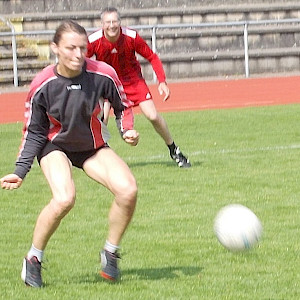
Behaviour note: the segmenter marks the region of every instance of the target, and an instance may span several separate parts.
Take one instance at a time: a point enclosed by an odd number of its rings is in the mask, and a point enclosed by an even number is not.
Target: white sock
[[[110,253],[114,253],[118,251],[117,250],[121,249],[120,248],[119,246],[111,244],[109,241],[106,241],[104,248],[106,250],[110,252]]]
[[[40,250],[34,247],[33,243],[27,255],[27,258],[30,259],[34,256],[37,257],[38,261],[41,262],[42,262],[44,251],[42,250]]]

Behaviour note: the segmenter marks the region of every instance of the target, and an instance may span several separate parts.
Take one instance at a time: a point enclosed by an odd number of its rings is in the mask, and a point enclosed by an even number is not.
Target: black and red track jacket
[[[66,78],[58,74],[55,65],[51,65],[47,67],[35,77],[31,84],[27,99],[25,103],[25,118],[22,141],[16,163],[15,174],[22,178],[24,178],[30,169],[34,159],[44,146],[47,140],[60,147],[65,151],[76,152],[86,151],[99,148],[105,144],[109,138],[109,133],[106,126],[102,122],[104,98],[110,102],[115,114],[117,126],[121,135],[128,130],[133,128],[133,115],[130,101],[126,99],[123,87],[114,69],[106,63],[92,60],[87,58],[82,72],[79,76],[72,78]]]

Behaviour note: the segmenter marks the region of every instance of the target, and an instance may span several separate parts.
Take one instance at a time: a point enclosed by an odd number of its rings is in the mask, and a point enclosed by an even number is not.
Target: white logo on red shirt
[[[115,48],[114,47],[111,51],[112,54],[118,53],[117,49]]]

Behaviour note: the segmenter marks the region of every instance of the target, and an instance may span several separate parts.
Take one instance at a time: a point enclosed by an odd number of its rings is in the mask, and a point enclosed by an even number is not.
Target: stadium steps
[[[122,24],[127,25],[171,24],[178,23],[192,23],[215,22],[221,22],[245,20],[279,19],[290,18],[298,18],[300,15],[300,3],[287,1],[286,3],[279,2],[273,3],[271,2],[261,1],[261,3],[253,3],[221,5],[186,6],[179,9],[177,6],[173,7],[159,7],[144,9],[128,9],[120,10],[122,15]],[[90,11],[76,11],[54,12],[18,14],[6,15],[16,24],[22,22],[23,31],[32,30],[54,30],[64,19],[69,18],[76,20],[83,26],[89,28],[98,27],[100,23],[98,10]]]
[[[157,51],[164,64],[168,78],[173,78],[190,77],[209,76],[233,74],[244,75],[243,29],[241,25],[223,27],[172,29],[157,29]],[[271,19],[295,18],[300,16],[300,5],[297,1],[282,3],[276,2],[246,3],[242,4],[240,0],[236,5],[232,4],[210,5],[183,7],[164,7],[144,9],[122,9],[122,25],[128,25],[190,23],[216,22]],[[249,37],[250,73],[262,73],[266,69],[270,70],[272,65],[274,72],[289,69],[296,72],[300,63],[294,58],[299,46],[299,34],[300,28],[299,24],[282,24],[280,25],[248,25]],[[33,30],[54,30],[61,21],[67,18],[72,18],[87,28],[99,28],[99,11],[74,11],[18,14],[14,14],[10,16],[16,27],[24,31]],[[28,58],[18,55],[21,72],[26,72],[26,65],[31,76],[33,66],[41,65],[41,68],[48,63],[51,56],[49,45],[52,35],[26,37],[31,41],[22,41],[21,37],[17,38],[18,48],[29,49]],[[6,38],[0,41],[0,50],[6,62],[11,59],[5,51],[10,47],[10,40]],[[152,68],[141,60],[144,73],[147,79],[152,80]],[[139,30],[142,37],[146,39],[150,46],[151,38],[151,30]],[[288,68],[283,66],[280,62],[280,54],[285,64]],[[20,75],[20,85],[26,76]]]
[[[30,62],[28,61],[23,61],[18,63],[18,69],[19,71],[24,70],[24,71],[31,70],[38,71],[42,69],[53,62],[54,61],[35,60],[31,60]],[[13,65],[12,61],[10,62],[0,62],[0,71],[7,71],[12,72],[13,70]]]
[[[18,71],[18,78],[20,86],[28,85],[36,74],[46,66],[51,63],[50,60],[43,59],[39,59],[38,51],[32,49],[26,48],[20,48],[17,53],[18,61],[17,65]],[[11,50],[2,49],[0,53],[0,87],[8,87],[13,85],[13,59]]]
[[[204,51],[190,52],[189,55],[179,53],[171,57],[167,54],[161,55],[161,59],[164,65],[166,70],[169,74],[168,79],[189,78],[204,76],[209,72],[210,76],[234,76],[244,72],[244,52],[241,50],[233,51]],[[253,69],[257,63],[263,72],[270,73],[276,72],[280,73],[287,72],[293,72],[296,63],[299,67],[300,47],[291,48],[259,49],[249,50],[249,54],[250,72],[252,67]],[[54,61],[37,61],[18,63],[19,76],[18,80],[22,86],[30,84],[37,72]],[[13,80],[12,64],[0,64],[0,84],[4,84],[8,86]],[[146,79],[150,81],[153,77],[152,69],[146,61],[142,58],[141,63]],[[176,59],[176,64],[173,63]],[[228,61],[232,62],[229,65]]]
[[[245,59],[243,50],[236,50],[230,51],[224,50],[218,51],[198,51],[186,53],[178,53],[171,56],[167,54],[164,54],[160,56],[169,79],[188,78],[195,78],[211,76],[225,77],[230,76],[240,76],[245,74]],[[287,48],[259,49],[249,49],[249,60],[250,74],[278,73],[282,73],[299,71],[300,61],[300,47]],[[147,80],[151,80],[153,77],[152,69],[145,60],[141,60],[144,74]]]
[[[171,30],[163,29],[157,30],[157,49],[158,53],[171,53],[179,51],[183,53],[200,50],[204,51],[223,50],[229,50],[244,49],[243,31],[243,26],[233,26],[231,27],[199,28],[191,28]],[[279,25],[281,26],[272,25],[248,26],[248,42],[250,48],[262,48],[266,47],[271,48],[279,48],[289,46],[293,47],[299,45],[300,27],[292,24]],[[151,44],[151,32],[140,31],[141,35]]]
[[[12,87],[12,85],[11,84],[7,84],[13,82],[14,78],[12,73],[10,72],[1,72],[0,77],[0,84],[4,86],[2,87]],[[29,85],[33,78],[34,78],[34,74],[28,73],[30,72],[22,73],[22,72],[18,74],[18,79],[21,84],[20,86],[25,86]]]
[[[31,49],[25,48],[21,49],[18,49],[17,54],[18,58],[25,58],[32,59],[36,59],[38,56],[37,52]],[[2,59],[7,60],[12,59],[13,55],[11,50],[2,50],[0,54],[0,59]]]
[[[8,29],[6,23],[5,25],[1,19],[0,22],[0,32],[6,32]]]

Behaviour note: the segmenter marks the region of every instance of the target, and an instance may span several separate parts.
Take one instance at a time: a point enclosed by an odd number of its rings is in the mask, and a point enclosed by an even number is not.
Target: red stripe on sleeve
[[[48,116],[50,123],[50,127],[48,135],[48,139],[51,141],[58,135],[62,128],[62,124],[57,120],[53,117],[48,114]]]
[[[102,126],[101,125],[100,119],[99,121],[98,116],[101,110],[99,103],[98,103],[95,108],[92,115],[90,123],[91,132],[93,136],[94,144],[94,148],[96,149],[102,146],[105,142],[102,137],[101,130]]]

